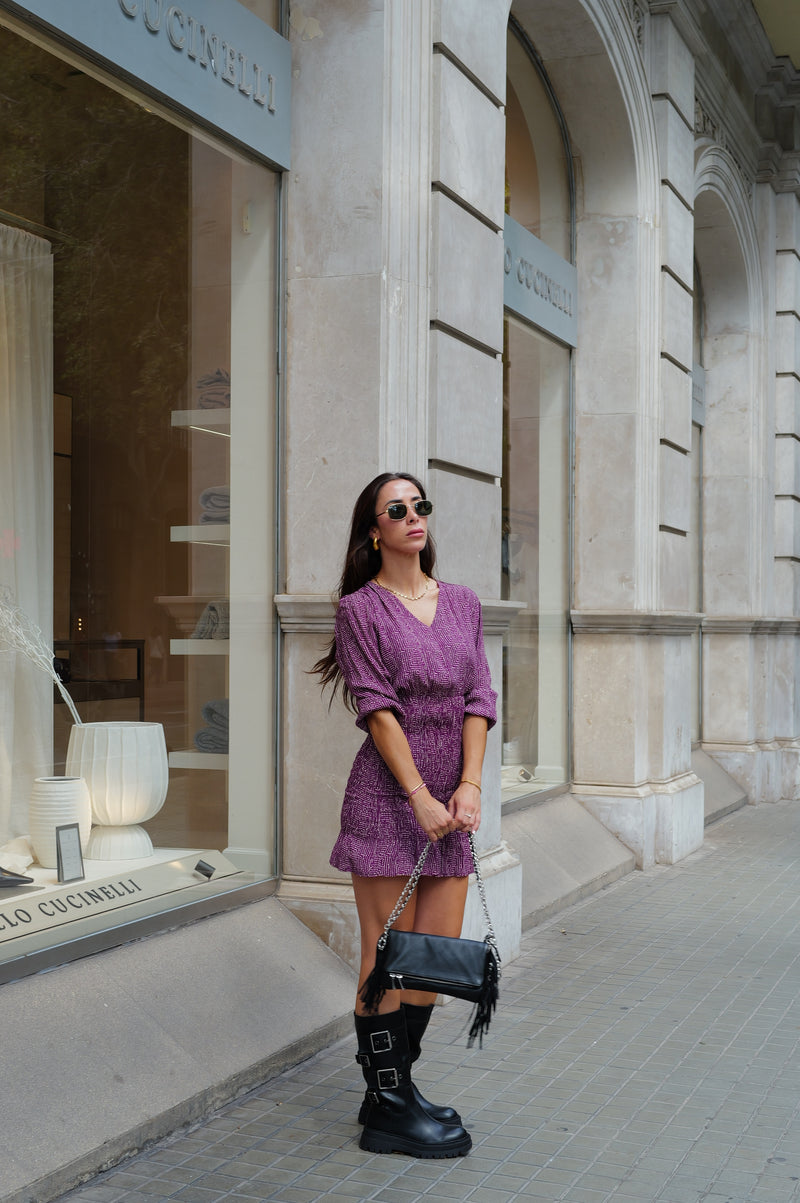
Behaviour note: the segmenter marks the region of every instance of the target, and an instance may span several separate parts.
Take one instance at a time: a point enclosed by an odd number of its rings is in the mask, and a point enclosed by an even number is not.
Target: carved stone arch
[[[569,132],[576,174],[576,255],[579,301],[579,344],[575,354],[575,435],[576,445],[574,599],[577,608],[643,608],[653,604],[655,587],[654,524],[638,520],[641,507],[654,510],[657,499],[657,443],[651,438],[658,411],[660,177],[654,119],[639,40],[642,29],[609,0],[514,0],[510,8],[533,42],[555,91]]]
[[[765,331],[764,284],[751,199],[734,158],[723,148],[715,144],[698,147],[695,175],[695,253],[703,286],[705,338],[704,533],[703,597],[706,613],[747,615],[762,609],[771,557],[763,554],[770,544],[770,525],[766,499],[768,443],[764,362]]]

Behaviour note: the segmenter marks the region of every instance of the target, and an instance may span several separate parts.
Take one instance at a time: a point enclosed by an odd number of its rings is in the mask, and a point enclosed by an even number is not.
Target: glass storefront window
[[[273,457],[277,176],[155,110],[144,101],[9,30],[0,28],[5,70],[0,113],[0,371],[0,585],[51,645],[82,720],[162,723],[170,757],[167,801],[146,826],[156,850],[216,849],[263,873],[274,872],[272,627],[265,601],[274,591]],[[0,644],[0,846],[27,830],[27,804],[33,777],[63,773],[72,719],[50,680]],[[246,6],[267,22],[274,18],[274,4],[254,0]]]
[[[519,603],[520,609],[510,625],[504,642],[502,800],[508,804],[564,784],[569,779],[569,623],[570,349],[509,312],[504,327],[504,395],[502,506],[502,567],[503,597]],[[571,260],[572,224],[570,174],[562,131],[532,45],[512,22],[508,38],[506,157],[506,213],[565,261]]]
[[[504,384],[503,541],[503,596],[521,603],[522,608],[510,626],[504,649],[503,797],[507,800],[564,783],[568,774],[567,697],[568,611],[569,351],[509,316],[505,323]]]

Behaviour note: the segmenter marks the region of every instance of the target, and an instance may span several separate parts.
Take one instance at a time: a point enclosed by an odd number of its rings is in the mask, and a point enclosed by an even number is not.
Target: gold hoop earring
[[[379,551],[379,541],[376,535],[372,540],[373,551]]]

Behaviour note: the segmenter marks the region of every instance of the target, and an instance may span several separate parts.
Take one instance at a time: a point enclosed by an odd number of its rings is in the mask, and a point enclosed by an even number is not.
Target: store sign
[[[210,867],[216,880],[237,874],[238,870],[220,854],[204,853],[205,858],[214,862],[203,873],[197,868],[198,858],[196,854],[171,861],[136,869],[130,872],[98,879],[84,880],[65,887],[44,890],[34,887],[2,892],[12,896],[0,898],[0,954],[6,955],[13,941],[98,915],[123,910],[133,904],[160,898],[168,894],[173,896],[179,891],[196,890],[206,879]],[[117,923],[124,921],[118,913],[114,918]]]
[[[289,43],[235,0],[189,0],[173,5],[164,0],[31,0],[26,4],[0,0],[0,8],[25,18],[33,18],[38,25],[117,74],[123,74],[169,104],[257,153],[275,167],[286,170],[290,164],[290,111],[291,55]]]
[[[577,274],[575,266],[563,259],[547,245],[507,215],[504,227],[504,305],[507,310],[571,347],[577,346]]]

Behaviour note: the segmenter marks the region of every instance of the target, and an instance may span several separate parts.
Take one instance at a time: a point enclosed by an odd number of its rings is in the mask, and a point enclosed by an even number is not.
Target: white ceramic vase
[[[91,803],[86,783],[81,776],[36,777],[32,789],[29,804],[29,833],[33,851],[39,864],[46,868],[57,868],[56,830],[57,826],[79,823],[82,850],[87,848],[91,825]]]
[[[94,824],[87,850],[87,858],[99,860],[122,860],[142,858],[152,854],[153,848],[149,835],[139,824],[153,817],[163,806],[168,788],[168,761],[163,727],[160,723],[140,722],[94,722],[72,727],[66,761],[67,772],[83,777],[88,787]]]

